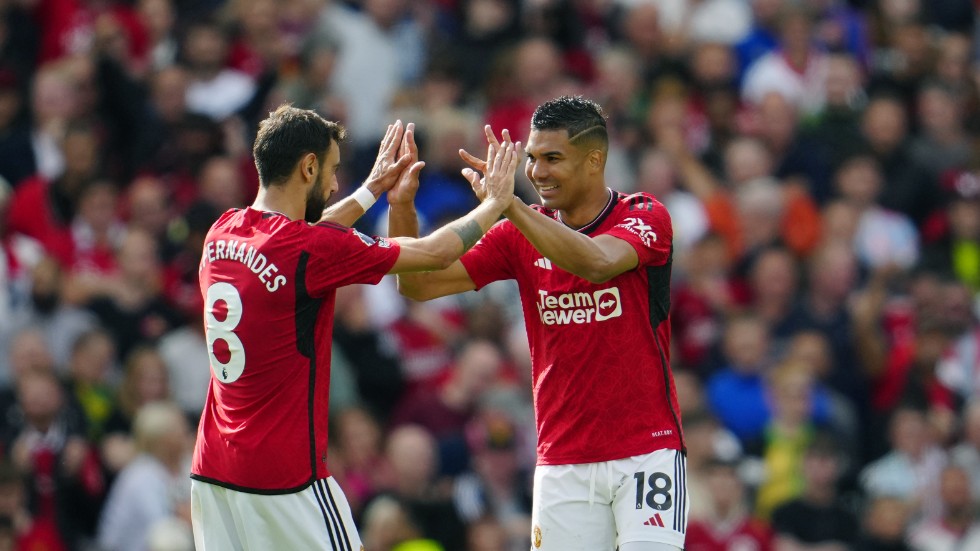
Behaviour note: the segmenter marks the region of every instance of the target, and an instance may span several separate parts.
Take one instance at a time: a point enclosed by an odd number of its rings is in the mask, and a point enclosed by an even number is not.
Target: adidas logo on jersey
[[[662,519],[658,512],[653,515],[655,516],[650,517],[648,520],[643,523],[646,526],[650,526],[665,527]]]
[[[548,259],[543,257],[538,259],[534,262],[534,266],[548,270],[552,270],[552,262]]]

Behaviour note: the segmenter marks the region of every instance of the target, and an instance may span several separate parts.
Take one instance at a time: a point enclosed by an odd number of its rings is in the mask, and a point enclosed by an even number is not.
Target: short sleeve
[[[473,248],[461,257],[461,262],[478,290],[492,282],[500,280],[513,279],[515,275],[511,261],[513,255],[507,253],[516,249],[509,246],[517,231],[509,221],[504,220],[495,224]]]
[[[381,237],[372,237],[361,233],[354,229],[327,222],[322,222],[310,227],[304,238],[307,242],[302,246],[309,254],[305,279],[308,293],[312,296],[318,296],[330,289],[352,284],[377,284],[391,269],[399,256],[399,247],[397,243]]]
[[[629,198],[629,209],[625,210],[621,220],[605,234],[624,240],[631,244],[636,251],[639,259],[639,266],[654,266],[666,264],[670,258],[672,245],[672,227],[669,214],[662,204],[649,196],[637,195]]]

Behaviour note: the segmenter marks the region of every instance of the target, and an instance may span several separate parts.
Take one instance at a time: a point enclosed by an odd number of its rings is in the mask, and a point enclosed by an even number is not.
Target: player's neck
[[[581,228],[593,222],[605,209],[611,200],[613,193],[610,189],[603,185],[590,189],[587,195],[570,207],[559,211],[561,221],[568,226],[576,229]]]
[[[305,215],[305,200],[301,197],[296,197],[298,194],[293,190],[294,186],[285,185],[281,186],[260,187],[255,200],[252,205],[253,209],[265,211],[279,212],[293,220],[303,219]]]

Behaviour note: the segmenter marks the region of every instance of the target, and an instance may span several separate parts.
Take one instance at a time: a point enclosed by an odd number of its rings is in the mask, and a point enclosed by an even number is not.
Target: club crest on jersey
[[[353,230],[353,233],[363,242],[368,246],[372,246],[376,244],[376,240],[371,237],[356,230]]]
[[[535,525],[533,528],[533,544],[536,549],[540,548],[542,544],[542,532],[540,526]]]
[[[618,224],[617,227],[621,227],[640,237],[640,238],[647,247],[653,246],[651,244],[657,241],[657,235],[653,230],[653,228],[640,218],[632,217],[624,219],[623,223]]]
[[[622,315],[622,304],[618,286],[591,292],[575,292],[556,294],[550,294],[544,290],[539,290],[537,305],[540,320],[545,325],[554,325],[585,324],[604,321]]]

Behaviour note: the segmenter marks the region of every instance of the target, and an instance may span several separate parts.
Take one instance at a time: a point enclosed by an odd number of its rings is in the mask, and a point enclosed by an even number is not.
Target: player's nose
[[[529,178],[533,181],[539,180],[545,178],[547,175],[547,169],[544,163],[540,162],[530,163],[527,170]]]

